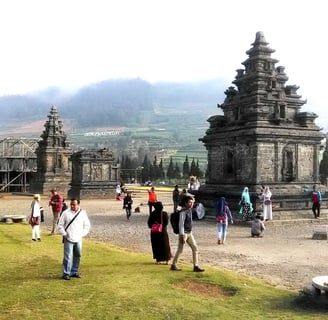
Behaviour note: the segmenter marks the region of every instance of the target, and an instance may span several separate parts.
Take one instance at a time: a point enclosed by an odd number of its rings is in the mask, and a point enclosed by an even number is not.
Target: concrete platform
[[[316,293],[319,295],[321,295],[323,293],[328,296],[328,276],[317,276],[312,279],[312,286],[316,289]]]
[[[6,215],[1,218],[1,222],[10,224],[13,223],[27,223],[27,219],[25,215]]]

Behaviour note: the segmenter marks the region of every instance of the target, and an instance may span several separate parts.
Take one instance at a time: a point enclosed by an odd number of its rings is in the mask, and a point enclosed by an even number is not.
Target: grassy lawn
[[[306,308],[300,301],[298,293],[273,287],[262,281],[236,273],[224,271],[206,266],[206,272],[200,274],[192,272],[192,266],[180,264],[184,269],[180,272],[172,272],[167,265],[155,265],[150,254],[142,254],[114,247],[108,244],[88,240],[84,241],[83,254],[81,265],[81,279],[61,280],[62,245],[60,236],[51,237],[43,236],[41,243],[32,242],[30,226],[22,224],[0,224],[1,253],[0,258],[0,319],[145,319],[321,319],[326,316],[325,310]]]

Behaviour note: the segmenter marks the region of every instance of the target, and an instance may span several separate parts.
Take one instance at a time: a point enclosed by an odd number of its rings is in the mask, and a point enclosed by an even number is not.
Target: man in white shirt
[[[82,253],[82,238],[88,234],[90,229],[90,222],[86,212],[80,208],[80,201],[77,199],[72,199],[70,203],[70,208],[64,211],[61,216],[58,223],[58,231],[63,237],[64,248],[63,269],[63,274],[62,279],[66,280],[70,280],[71,277],[80,278],[79,271],[80,261]]]

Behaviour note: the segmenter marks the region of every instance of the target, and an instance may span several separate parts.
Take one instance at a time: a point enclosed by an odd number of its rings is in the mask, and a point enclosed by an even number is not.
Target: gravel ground
[[[276,286],[283,287],[297,291],[301,290],[310,283],[313,277],[318,276],[328,275],[328,253],[326,240],[312,240],[313,228],[312,223],[280,227],[268,225],[263,238],[250,238],[250,227],[245,225],[229,225],[226,245],[217,245],[217,232],[216,223],[211,219],[205,219],[194,223],[193,231],[201,254],[199,258],[201,267],[208,265],[234,271],[263,279]],[[136,193],[134,197],[134,207],[140,207],[140,213],[133,213],[130,222],[126,220],[125,213],[122,209],[122,202],[113,199],[89,199],[81,200],[81,207],[87,211],[92,225],[91,231],[88,237],[95,240],[106,242],[135,251],[151,253],[149,230],[146,223],[148,218],[147,193]],[[0,200],[0,217],[6,214],[29,214],[29,208],[32,197],[9,195],[5,195]],[[46,221],[42,227],[42,236],[44,240],[52,238],[44,238],[49,232],[51,220],[51,212],[48,206],[48,196],[43,196],[41,202],[45,209]],[[163,202],[165,211],[172,212],[171,197],[169,193],[158,193],[159,200]],[[191,269],[191,251],[187,246],[181,258],[187,265],[182,267]],[[169,233],[172,251],[173,255],[177,247],[177,238],[169,226]]]

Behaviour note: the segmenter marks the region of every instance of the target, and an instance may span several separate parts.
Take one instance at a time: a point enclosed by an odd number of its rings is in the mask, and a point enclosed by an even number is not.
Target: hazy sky
[[[302,108],[323,115],[325,102],[327,66],[327,21],[325,0],[306,1],[282,0],[269,1],[264,0],[102,0],[9,0],[0,2],[0,28],[1,40],[0,63],[0,95],[24,93],[54,85],[69,88],[113,78],[131,78],[138,77],[152,82],[164,80],[171,81],[189,81],[201,79],[225,78],[229,87],[236,74],[235,70],[242,67],[241,62],[247,59],[246,51],[251,48],[257,31],[263,31],[270,47],[277,50],[272,56],[280,61],[277,65],[285,66],[285,71],[289,77],[288,84],[295,84],[300,86],[298,93],[309,102]]]

